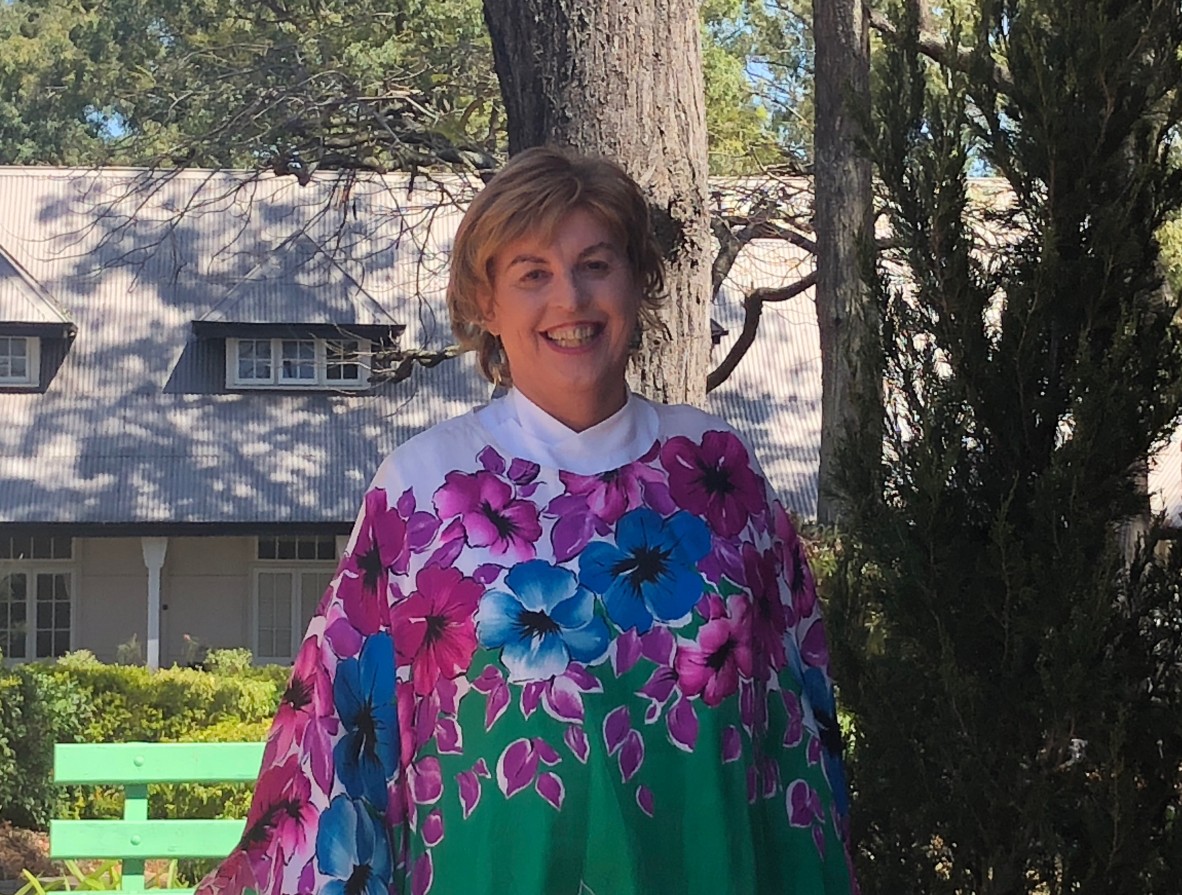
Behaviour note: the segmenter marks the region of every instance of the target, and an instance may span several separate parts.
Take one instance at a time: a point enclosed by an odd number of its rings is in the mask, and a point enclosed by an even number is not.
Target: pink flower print
[[[752,670],[752,653],[749,637],[749,604],[745,596],[737,595],[729,598],[727,602],[729,617],[718,618],[706,623],[699,629],[697,642],[683,641],[679,644],[674,663],[680,690],[688,696],[700,695],[706,704],[715,707],[738,690],[740,676],[750,677]]]
[[[509,744],[499,757],[496,770],[496,777],[499,788],[506,797],[510,797],[528,787],[535,779],[538,768],[539,756],[534,742],[525,738],[520,738]]]
[[[315,843],[315,826],[319,812],[310,802],[311,788],[309,780],[301,771],[298,756],[294,755],[281,764],[267,767],[259,777],[239,848],[244,850],[258,881],[271,880],[271,873],[281,873],[283,867],[300,857],[309,858]],[[269,861],[273,853],[277,866],[271,867]]]
[[[373,489],[365,495],[363,517],[354,541],[342,562],[336,591],[349,621],[364,635],[376,633],[386,620],[388,601],[386,590],[387,570],[397,563],[405,547],[406,524],[395,508],[388,507],[385,490]]]
[[[824,814],[818,794],[804,779],[797,779],[788,788],[786,794],[786,805],[791,826],[810,829],[818,852],[823,855],[824,847]]]
[[[742,553],[746,580],[752,598],[751,629],[753,652],[754,676],[760,680],[767,680],[771,673],[783,669],[787,663],[785,636],[792,621],[791,610],[781,601],[780,582],[777,558],[774,552],[761,552],[750,544],[744,544]]]
[[[804,620],[812,615],[817,604],[816,584],[804,552],[804,547],[791,520],[780,505],[776,504],[774,508],[774,533],[781,546],[781,557],[783,573],[792,595],[793,611],[797,619]]]
[[[705,432],[700,447],[684,436],[677,436],[668,440],[661,449],[661,462],[669,474],[669,485],[671,496],[678,506],[694,514],[705,518],[715,533],[724,538],[734,537],[744,528],[752,514],[760,512],[766,501],[763,484],[751,467],[749,455],[741,441],[732,433],[720,431]]]
[[[410,666],[416,693],[421,695],[432,691],[440,679],[453,679],[464,673],[469,665],[477,645],[474,615],[484,588],[472,579],[465,577],[456,569],[429,566],[422,569],[416,579],[416,589],[403,601],[395,605],[392,611],[391,623],[399,667]]]
[[[313,722],[332,718],[332,682],[321,660],[319,638],[312,636],[303,642],[294,662],[291,677],[281,698],[270,738],[276,742],[276,758],[285,755],[293,745],[297,747],[302,743],[306,728]]]
[[[596,518],[609,525],[614,525],[626,512],[645,504],[645,490],[663,479],[661,473],[646,462],[632,462],[620,468],[589,476],[560,472],[560,479],[566,487],[567,493],[583,497],[588,510]]]
[[[535,543],[541,535],[537,506],[530,501],[515,499],[512,485],[486,471],[469,474],[452,471],[445,476],[445,484],[434,493],[434,504],[441,518],[459,517],[469,546],[488,547],[493,555],[506,557],[514,563],[529,560],[535,556]]]

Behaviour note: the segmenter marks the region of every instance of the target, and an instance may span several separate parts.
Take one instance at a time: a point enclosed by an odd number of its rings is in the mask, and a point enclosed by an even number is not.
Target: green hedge
[[[86,656],[71,657],[55,665],[29,664],[0,670],[0,818],[21,826],[43,829],[51,816],[95,818],[121,816],[122,798],[119,789],[99,787],[56,788],[52,782],[52,749],[56,742],[196,741],[211,742],[263,740],[290,672],[285,667],[238,668],[231,674],[217,674],[189,668],[174,668],[153,672],[138,666],[106,665]],[[163,785],[149,789],[152,816],[171,817],[243,816],[249,802],[250,786]]]

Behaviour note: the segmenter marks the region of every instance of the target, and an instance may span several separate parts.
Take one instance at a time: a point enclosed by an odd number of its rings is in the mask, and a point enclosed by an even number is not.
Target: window
[[[228,340],[227,363],[228,386],[243,388],[364,388],[367,384],[368,367],[365,361],[371,350],[370,343],[354,339],[232,339]]]
[[[47,537],[0,537],[0,649],[6,659],[21,660],[59,657],[71,649],[74,606],[73,570],[62,566],[72,557],[72,543],[69,538]]]
[[[308,625],[335,573],[336,561],[336,539],[331,536],[286,536],[259,538],[257,554],[261,562],[254,572],[254,638],[253,651],[257,661],[287,663],[293,659]]]
[[[40,378],[39,338],[0,335],[0,385],[37,385]]]

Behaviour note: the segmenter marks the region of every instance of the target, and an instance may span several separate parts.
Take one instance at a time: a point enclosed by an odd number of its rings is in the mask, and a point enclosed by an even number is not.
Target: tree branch
[[[917,47],[921,53],[944,67],[963,72],[974,70],[981,60],[981,53],[971,48],[949,46],[940,36],[927,31],[921,31],[917,36]],[[887,40],[897,45],[905,41],[906,35],[880,10],[874,9],[869,12],[869,24]],[[1000,93],[1011,94],[1014,89],[1014,82],[1007,66],[993,59],[988,59],[986,65],[994,88]]]
[[[752,345],[756,335],[764,303],[784,301],[792,298],[813,287],[817,281],[815,271],[790,286],[776,289],[762,288],[754,290],[746,296],[743,303],[745,312],[743,327],[738,337],[721,363],[708,375],[706,389],[709,392],[727,380]]]

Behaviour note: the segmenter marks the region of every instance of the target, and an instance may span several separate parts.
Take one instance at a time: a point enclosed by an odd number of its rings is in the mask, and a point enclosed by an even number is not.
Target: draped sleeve
[[[390,589],[399,587],[396,576],[414,542],[407,529],[415,524],[414,513],[401,514],[386,463],[365,496],[347,548],[307,630],[267,738],[260,772],[241,840],[228,857],[197,887],[200,895],[335,893],[385,895],[394,876],[395,835],[403,809],[398,802],[399,726],[395,696],[395,649],[390,630]]]

